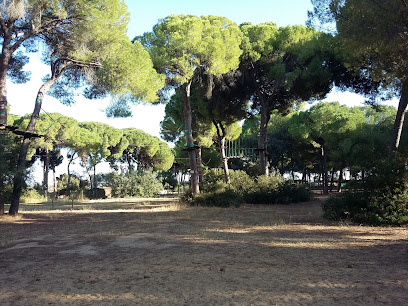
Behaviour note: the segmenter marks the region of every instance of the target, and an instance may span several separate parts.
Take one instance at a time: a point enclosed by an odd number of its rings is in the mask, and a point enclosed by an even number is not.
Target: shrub
[[[203,183],[201,187],[202,192],[207,193],[220,193],[228,190],[232,190],[240,194],[243,194],[253,189],[255,184],[249,175],[245,172],[241,170],[230,170],[230,184],[225,183],[223,169],[215,168],[204,171],[203,176]]]
[[[312,193],[306,185],[296,183],[288,181],[279,183],[275,188],[267,189],[264,185],[260,185],[258,190],[246,194],[244,198],[246,203],[253,204],[286,204],[309,201],[312,197]]]
[[[323,204],[324,216],[329,219],[336,220],[348,220],[355,222],[373,225],[399,225],[408,223],[408,172],[405,166],[405,162],[397,160],[392,163],[382,163],[372,170],[363,185],[363,190],[351,190],[341,195],[327,199]]]
[[[239,207],[243,201],[243,199],[241,195],[235,191],[231,189],[216,193],[204,193],[194,197],[195,198],[190,198],[189,203],[192,205],[199,206],[222,207]]]
[[[270,176],[262,175],[257,177],[256,182],[257,180],[257,189],[261,192],[271,192],[269,191],[274,190],[278,189],[279,185],[283,183],[284,181],[283,177],[279,176]]]
[[[305,185],[297,184],[290,182],[285,182],[283,178],[279,176],[260,176],[256,177],[255,181],[245,172],[241,170],[230,171],[230,176],[231,184],[229,185],[224,182],[224,174],[222,169],[211,169],[204,172],[203,183],[201,187],[202,194],[194,198],[190,194],[186,194],[181,200],[195,205],[218,206],[228,207],[229,206],[236,206],[236,202],[245,202],[251,204],[287,204],[297,202],[310,200],[311,196],[311,192]]]
[[[29,188],[25,188],[24,190],[23,188],[22,194],[20,198],[20,202],[23,203],[36,203],[45,202],[46,200],[46,198],[42,195],[35,189]]]
[[[278,193],[279,193],[281,197],[287,197],[291,199],[291,203],[305,202],[309,201],[312,197],[312,193],[307,185],[303,184],[295,183],[291,181],[286,181],[279,185],[278,189]]]
[[[159,172],[158,177],[158,179],[160,179],[163,185],[163,186],[166,190],[170,189],[171,190],[175,190],[178,185],[178,182],[175,174],[173,170],[166,170],[168,171],[163,171]]]
[[[254,181],[245,171],[241,170],[237,170],[235,171],[231,171],[230,173],[231,189],[238,193],[242,195],[251,191],[255,188],[255,183]]]
[[[115,197],[151,197],[156,195],[160,193],[163,188],[161,181],[156,177],[154,173],[150,172],[145,172],[137,171],[135,172],[131,172],[125,175],[120,175],[114,172],[109,178],[108,184],[112,189],[112,195]]]

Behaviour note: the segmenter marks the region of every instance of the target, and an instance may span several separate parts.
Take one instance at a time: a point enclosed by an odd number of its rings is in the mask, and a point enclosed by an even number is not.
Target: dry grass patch
[[[105,208],[116,203],[86,203],[96,209],[52,212],[27,211],[18,219],[0,219],[0,240],[1,272],[0,305],[7,305],[129,305],[133,304],[148,305],[288,305],[406,305],[408,288],[408,237],[406,228],[346,226],[321,219],[320,200],[314,202],[272,206],[248,206],[227,209],[183,206],[179,204],[164,203],[160,206],[155,202],[140,205],[130,202],[123,203],[124,207],[113,210]],[[126,209],[135,204],[135,209]]]

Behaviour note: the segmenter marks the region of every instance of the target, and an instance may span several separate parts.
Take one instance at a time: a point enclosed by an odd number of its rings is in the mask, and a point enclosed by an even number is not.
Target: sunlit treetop
[[[240,46],[242,35],[237,25],[224,17],[212,16],[203,16],[199,17],[192,15],[171,15],[161,20],[154,27],[152,32],[146,33],[141,37],[135,38],[147,47],[152,58],[155,68],[180,84],[184,83],[191,79],[196,68],[200,67],[204,67],[207,74],[219,75],[237,68],[239,64],[239,57],[242,52]]]

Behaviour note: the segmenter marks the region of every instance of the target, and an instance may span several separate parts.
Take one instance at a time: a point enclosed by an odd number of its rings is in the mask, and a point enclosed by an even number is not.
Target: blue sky
[[[282,26],[300,24],[304,25],[307,18],[307,11],[313,9],[310,0],[229,0],[211,0],[199,1],[177,0],[170,1],[156,0],[143,1],[139,0],[126,0],[131,17],[128,33],[130,38],[151,30],[158,20],[172,14],[214,15],[223,16],[238,24],[245,22],[250,22],[254,24],[265,22],[275,22],[278,26]]]

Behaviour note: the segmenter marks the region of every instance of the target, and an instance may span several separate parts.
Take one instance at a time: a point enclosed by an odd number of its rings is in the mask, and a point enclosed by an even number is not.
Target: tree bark
[[[343,176],[343,166],[341,166],[339,176],[337,190],[338,192],[342,192],[342,188],[341,184],[342,186]]]
[[[96,165],[94,165],[93,168],[93,197],[96,198],[97,192],[97,185],[96,170]]]
[[[392,135],[389,151],[389,155],[388,156],[389,160],[393,159],[395,155],[395,153],[398,149],[402,132],[405,114],[405,111],[407,107],[408,103],[408,81],[404,81],[402,87],[401,91],[401,95],[395,120]]]
[[[43,184],[45,193],[45,197],[48,201],[48,187],[49,187],[48,183],[49,165],[49,152],[48,148],[45,148],[45,155],[43,171]]]
[[[301,178],[302,183],[306,183],[307,179],[307,172],[306,167],[304,167],[302,173],[302,180]]]
[[[6,27],[3,31],[3,37],[2,48],[0,56],[0,128],[7,125],[7,89],[6,84],[8,67],[12,52],[10,49],[11,40],[10,31]],[[4,195],[0,192],[0,215],[4,214],[4,208],[5,202]],[[7,134],[5,130],[0,129],[0,145],[5,143],[6,136]],[[4,186],[4,174],[0,172],[0,190],[2,190]]]
[[[10,48],[11,42],[11,33],[9,33],[9,29],[6,28],[3,37],[2,50],[0,56],[0,126],[4,126],[7,125],[7,89],[6,84],[8,68],[10,59],[11,59],[12,51]]]
[[[192,193],[195,194],[199,194],[200,192],[199,187],[199,183],[197,167],[196,155],[195,146],[193,141],[192,130],[192,114],[190,102],[190,92],[192,80],[189,80],[184,86],[185,93],[184,102],[185,127],[186,142],[190,165],[190,173]]]
[[[268,167],[268,163],[266,155],[267,145],[267,126],[270,119],[269,108],[264,102],[261,108],[261,119],[259,132],[258,143],[259,156],[260,168],[261,175],[267,175],[269,174]]]
[[[67,190],[69,190],[71,180],[71,176],[70,167],[71,164],[75,158],[75,154],[79,155],[78,154],[77,152],[74,152],[71,156],[70,160],[69,160],[67,168],[68,178],[66,189]]]
[[[220,157],[221,155],[221,162],[224,173],[224,178],[226,183],[230,185],[230,177],[229,173],[228,162],[226,154],[226,134],[225,129],[222,123],[217,123],[216,120],[213,120],[213,124],[214,124],[216,128],[219,147]]]
[[[198,145],[197,152],[197,164],[198,169],[199,183],[202,183],[203,181],[203,176],[202,159],[202,149],[200,145]]]
[[[333,191],[334,179],[334,168],[332,168],[331,173],[330,189],[330,193],[331,192]]]
[[[29,146],[30,142],[30,138],[24,138],[20,151],[19,158],[17,164],[17,168],[13,183],[13,190],[11,203],[9,211],[9,215],[14,215],[18,214],[18,212],[21,194],[24,182],[24,173],[26,165],[26,159]],[[41,86],[37,94],[35,106],[28,125],[25,131],[33,132],[36,124],[38,120],[41,109],[43,99],[45,95],[56,80],[55,78],[51,78]]]
[[[328,193],[328,163],[327,148],[325,144],[323,144],[322,147],[322,152],[323,170],[323,194],[327,195]]]

